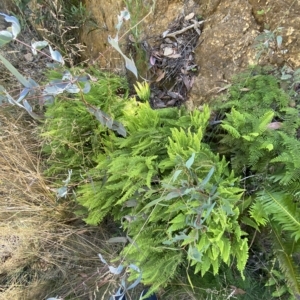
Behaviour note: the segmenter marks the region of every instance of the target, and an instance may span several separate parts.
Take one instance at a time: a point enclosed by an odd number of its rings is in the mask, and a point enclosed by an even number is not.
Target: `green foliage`
[[[150,87],[148,83],[144,81],[145,82],[139,83],[141,82],[137,82],[137,85],[134,85],[134,88],[137,94],[141,101],[149,101],[150,99]]]
[[[120,78],[98,74],[99,81],[93,84],[90,93],[83,97],[57,98],[55,104],[49,107],[43,134],[47,139],[45,150],[50,156],[49,174],[55,176],[68,169],[74,169],[76,183],[80,184],[77,190],[77,200],[86,209],[84,217],[87,224],[99,224],[108,214],[121,223],[126,232],[129,243],[119,255],[122,262],[137,265],[142,271],[143,283],[151,285],[153,291],[171,282],[175,277],[187,274],[189,284],[194,285],[191,270],[202,278],[211,274],[215,276],[229,266],[234,266],[242,278],[249,258],[248,237],[252,239],[253,229],[260,231],[263,226],[270,226],[277,238],[273,241],[274,254],[279,253],[280,272],[286,277],[290,288],[284,290],[298,296],[299,271],[296,266],[299,237],[299,170],[300,166],[298,132],[300,126],[297,109],[289,106],[289,97],[280,88],[276,79],[268,74],[255,74],[251,72],[237,77],[228,92],[228,101],[218,105],[217,114],[222,118],[220,126],[214,131],[210,125],[210,109],[205,105],[202,111],[187,112],[184,108],[168,108],[161,110],[152,110],[148,103],[137,102],[134,98],[125,100],[118,96]],[[126,129],[126,138],[102,125],[86,110],[89,105],[98,107],[123,124]],[[281,290],[281,283],[276,286],[277,295]]]
[[[300,184],[299,180],[300,166],[298,133],[300,125],[298,109],[289,106],[289,99],[286,93],[280,89],[279,83],[275,77],[265,74],[254,75],[249,73],[242,76],[242,79],[237,79],[236,83],[229,91],[228,101],[221,106],[221,114],[225,114],[221,127],[223,131],[219,131],[222,145],[219,149],[230,159],[232,167],[238,175],[246,172],[253,174],[247,181],[246,188],[256,186],[256,192],[252,192],[254,201],[250,208],[250,216],[259,225],[271,224],[276,237],[274,251],[281,251],[280,267],[295,295],[299,295],[299,272],[295,262],[287,258],[286,241],[297,244],[300,236],[299,209],[299,190]],[[296,248],[292,246],[293,251],[289,253],[289,257],[295,255]],[[280,227],[282,234],[275,230]],[[231,107],[230,113],[226,110]]]
[[[284,27],[279,27],[272,31],[266,29],[255,38],[254,48],[257,50],[256,58],[257,62],[264,56],[264,58],[275,53],[280,50],[280,49],[282,45],[282,36],[280,35],[283,28]],[[257,14],[260,15],[265,14],[265,10],[260,10],[262,11],[257,11]]]
[[[126,89],[125,81],[118,77],[105,74],[95,70],[90,70],[98,81],[92,83],[91,91],[85,95],[61,95],[55,99],[55,102],[47,107],[46,116],[46,120],[42,129],[41,135],[43,139],[43,152],[48,155],[49,167],[46,172],[48,176],[64,175],[67,169],[73,169],[73,174],[72,179],[79,181],[86,172],[95,165],[96,157],[100,154],[104,155],[108,151],[114,147],[112,140],[116,136],[104,126],[89,113],[87,109],[87,105],[91,105],[102,109],[117,119],[120,114],[120,111],[125,102],[117,93],[121,88]],[[50,72],[47,77],[52,80],[59,75],[54,72]],[[108,104],[113,103],[113,105]]]
[[[197,115],[201,115],[198,111],[190,115],[179,116],[184,112],[175,108],[171,108],[164,110],[152,110],[148,103],[137,103],[133,100],[128,102],[123,111],[122,123],[126,126],[128,133],[127,139],[116,137],[114,140],[115,149],[105,159],[101,154],[97,159],[98,164],[91,172],[94,181],[83,186],[79,190],[80,195],[79,200],[81,204],[89,208],[90,213],[86,221],[92,224],[96,224],[102,220],[106,213],[102,214],[101,210],[108,207],[112,210],[112,214],[119,220],[127,210],[121,210],[123,206],[129,200],[133,197],[139,197],[139,189],[147,188],[150,189],[152,184],[160,181],[160,173],[165,172],[172,167],[162,163],[167,156],[166,142],[171,135],[171,128],[178,128],[181,126],[190,127],[194,131],[197,125]],[[100,182],[101,186],[95,188],[96,183]],[[190,156],[192,151],[188,151]],[[159,163],[164,164],[159,167]]]
[[[289,289],[290,293],[295,292],[294,293],[299,299],[300,293],[300,273],[299,262],[300,244],[299,240],[295,241],[295,239],[290,235],[282,234],[277,222],[272,221],[271,224],[273,231],[274,235],[273,236],[274,248],[282,273],[281,277],[282,281],[286,280],[288,283],[288,287],[284,286],[280,289],[285,293],[284,289]],[[269,282],[269,286],[273,282]]]
[[[227,162],[211,151],[208,146],[202,141],[210,115],[209,109],[205,106],[203,112],[195,111],[189,114],[174,108],[163,110],[152,110],[148,103],[130,103],[125,107],[122,121],[128,129],[128,138],[117,138],[113,141],[117,147],[106,159],[99,157],[98,164],[90,174],[94,180],[79,189],[79,202],[90,210],[86,221],[91,224],[99,223],[110,211],[117,220],[123,220],[123,224],[134,243],[125,248],[122,254],[127,262],[136,264],[143,270],[143,283],[152,284],[153,289],[166,284],[173,278],[182,264],[193,266],[196,273],[200,272],[202,276],[211,269],[216,274],[222,262],[229,264],[235,260],[238,270],[243,271],[247,260],[248,247],[246,235],[239,226],[239,210],[236,206],[243,192],[238,186],[238,179],[227,169]]]
[[[227,163],[206,149],[193,155],[186,163],[180,158],[170,177],[163,180],[160,186],[150,192],[145,192],[144,201],[146,206],[135,210],[135,219],[123,225],[127,227],[129,236],[134,236],[137,247],[130,245],[122,252],[128,261],[135,261],[140,252],[145,253],[145,259],[140,262],[143,270],[149,256],[146,250],[149,246],[157,251],[155,266],[150,273],[150,267],[147,273],[142,275],[146,284],[162,285],[168,282],[169,278],[164,275],[164,263],[165,255],[181,252],[186,257],[185,264],[187,259],[189,266],[193,266],[195,273],[200,273],[203,277],[211,268],[213,273],[217,274],[222,262],[229,264],[236,258],[237,267],[241,272],[244,270],[248,255],[248,248],[246,234],[240,228],[238,223],[239,211],[235,204],[241,199],[242,190],[236,186],[237,179],[233,174],[228,172]],[[172,136],[175,141],[181,143],[174,132]],[[180,144],[184,150],[188,152],[188,148],[184,148],[184,144]],[[157,230],[155,224],[162,224]],[[179,266],[182,262],[178,260],[176,264]],[[139,233],[142,227],[144,232]],[[151,195],[148,200],[146,195]],[[195,135],[194,140],[198,140]]]

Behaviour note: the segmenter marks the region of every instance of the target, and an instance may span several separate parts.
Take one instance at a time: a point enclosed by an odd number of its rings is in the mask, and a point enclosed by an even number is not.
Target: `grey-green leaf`
[[[5,22],[6,21],[10,23],[12,23],[12,33],[14,38],[16,38],[19,33],[20,33],[21,29],[20,23],[19,22],[17,18],[13,16],[9,16],[3,13],[0,13],[1,16],[2,14],[5,18]]]
[[[34,42],[31,44],[32,48],[31,49],[33,54],[36,55],[37,55],[37,50],[41,50],[42,49],[48,45],[48,42],[46,41],[36,41],[38,42]]]
[[[10,31],[3,30],[1,31],[0,32],[0,47],[1,47],[6,44],[13,40],[13,36],[12,33],[8,32]]]
[[[118,37],[117,35],[114,39],[109,36],[108,39],[108,41],[111,45],[116,50],[121,54],[125,61],[125,67],[130,71],[136,76],[137,79],[138,75],[138,74],[136,66],[133,60],[128,58],[126,55],[124,55],[118,44]]]
[[[191,157],[190,157],[186,163],[186,166],[189,170],[194,162],[195,157],[195,153],[193,153]]]

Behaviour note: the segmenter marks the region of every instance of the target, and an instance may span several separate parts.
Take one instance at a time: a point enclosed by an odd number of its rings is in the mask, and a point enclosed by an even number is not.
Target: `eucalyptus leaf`
[[[115,275],[119,275],[123,270],[124,267],[121,265],[120,264],[117,268],[109,265],[110,266],[108,266],[111,273]]]
[[[279,79],[283,80],[287,80],[292,78],[292,75],[288,74],[282,74],[281,78]]]
[[[185,165],[186,165],[186,166],[189,170],[194,162],[195,157],[195,153],[192,153],[192,155],[188,160]]]
[[[283,41],[282,36],[277,36],[276,39],[277,43],[277,47],[280,48],[282,44],[282,39]]]
[[[20,83],[26,87],[31,87],[31,85],[25,77],[19,73],[19,71],[5,58],[0,54],[0,59],[8,70],[17,78]]]
[[[136,76],[137,79],[138,75],[138,74],[136,66],[133,60],[128,58],[122,51],[119,46],[118,41],[118,37],[117,35],[114,39],[109,36],[108,39],[108,41],[114,49],[118,51],[121,54],[125,61],[125,67],[130,71]]]
[[[90,92],[91,88],[91,86],[89,82],[86,82],[84,88],[83,87],[82,92],[86,94]]]
[[[172,175],[172,180],[174,183],[180,174],[181,174],[182,170],[176,170],[173,176]]]
[[[30,87],[34,88],[39,87],[39,85],[36,81],[31,78],[28,78],[28,82],[30,86]]]
[[[64,61],[62,55],[58,52],[60,51],[55,50],[54,51],[50,45],[49,44],[49,48],[52,59],[62,64],[63,65],[64,65]]]
[[[68,185],[71,179],[72,172],[72,168],[71,170],[68,170],[68,176],[66,180],[63,180],[63,183],[66,185]]]
[[[80,88],[75,84],[68,84],[67,88],[66,89],[67,92],[72,93],[78,93],[80,92]]]
[[[5,90],[4,92],[6,96],[7,101],[11,104],[16,105],[22,108],[24,108],[24,106],[16,101],[14,99],[11,95],[10,97],[10,94]]]
[[[46,41],[36,41],[38,42],[34,42],[31,44],[32,48],[31,49],[33,54],[36,55],[37,55],[37,50],[41,50],[42,49],[48,45],[48,42]]]
[[[57,189],[56,188],[56,193],[58,198],[65,198],[67,195],[67,188],[68,187],[65,186],[61,187]]]
[[[127,136],[127,133],[125,128],[122,123],[118,122],[119,121],[114,121],[112,129],[122,136],[125,137]]]
[[[64,71],[62,79],[62,81],[71,81],[73,78],[72,74],[67,70],[65,71]]]
[[[114,131],[118,132],[121,136],[126,137],[126,130],[124,126],[120,122],[112,120],[112,118],[102,111],[100,109],[92,107],[88,107],[88,111],[95,116],[98,121],[103,125]]]
[[[122,25],[124,20],[126,20],[126,21],[130,19],[130,15],[129,11],[125,8],[124,10],[120,12],[120,15],[118,15],[118,24],[116,25],[116,29],[119,31]]]
[[[198,251],[197,247],[193,246],[189,246],[188,252],[188,256],[189,258],[198,262],[202,262],[202,256],[203,256],[201,252]]]
[[[181,196],[181,194],[180,190],[175,190],[170,192],[165,196],[165,200],[170,200],[174,198],[177,198]]]
[[[49,105],[49,104],[53,104],[55,99],[53,95],[43,94],[39,101],[40,106],[42,106],[46,104]]]
[[[215,170],[215,169],[216,168],[212,167],[209,172],[205,178],[201,183],[202,188],[203,187],[208,183],[212,176]]]
[[[30,90],[30,88],[24,88],[21,92],[19,97],[18,100],[15,101],[18,102],[18,103],[22,101],[28,94]]]
[[[4,18],[6,22],[12,23],[12,32],[14,39],[15,39],[20,32],[21,31],[21,27],[19,22],[17,18],[13,16],[9,16],[3,13],[0,13],[0,15],[4,16],[6,18]]]
[[[0,30],[0,47],[1,47],[6,44],[13,40],[13,36],[12,33],[6,30],[2,30],[1,32]]]
[[[65,89],[65,88],[69,85],[64,83],[60,84],[59,83],[55,84],[52,84],[46,85],[43,91],[44,95],[55,95],[53,96],[63,93]]]
[[[107,262],[106,261],[101,254],[98,254],[98,256],[102,263],[106,264],[107,266]]]
[[[78,76],[74,78],[79,82],[86,82],[90,80],[90,76],[89,75],[86,75],[82,76]]]

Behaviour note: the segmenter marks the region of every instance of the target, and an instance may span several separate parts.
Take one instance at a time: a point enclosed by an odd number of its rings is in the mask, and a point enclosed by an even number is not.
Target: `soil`
[[[216,96],[216,92],[229,83],[233,75],[246,69],[249,65],[257,63],[256,57],[257,51],[254,47],[256,37],[266,30],[274,31],[278,28],[283,27],[280,34],[283,38],[282,47],[270,52],[259,59],[259,64],[270,64],[280,68],[285,65],[295,69],[299,67],[300,63],[299,45],[300,41],[300,1],[290,0],[285,1],[279,0],[251,0],[247,1],[233,0],[212,0],[208,1],[178,0],[158,0],[154,1],[143,1],[147,11],[141,11],[138,20],[143,20],[138,26],[137,42],[142,44],[146,42],[149,48],[156,48],[157,38],[161,37],[165,31],[171,28],[175,21],[192,13],[203,18],[204,22],[198,45],[194,51],[195,63],[198,69],[189,93],[188,107],[192,108],[201,106],[204,102],[209,102],[211,98]],[[123,0],[107,1],[100,4],[95,0],[85,0],[85,4],[95,23],[99,27],[93,27],[89,22],[81,29],[81,41],[87,46],[86,57],[93,63],[96,59],[101,68],[115,70],[125,73],[123,60],[107,43],[108,35],[115,36],[116,32],[115,25],[117,21],[117,15],[123,8]],[[130,24],[125,24],[120,36],[138,23],[133,20]],[[124,47],[126,43],[126,38],[121,43]],[[147,65],[151,64],[149,56]],[[146,14],[151,11],[150,15]]]

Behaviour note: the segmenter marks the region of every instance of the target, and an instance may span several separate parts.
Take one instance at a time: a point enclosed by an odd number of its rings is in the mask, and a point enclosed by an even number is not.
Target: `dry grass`
[[[0,300],[12,299],[17,300],[38,299],[59,296],[65,299],[108,299],[107,291],[114,285],[114,280],[97,257],[97,253],[101,253],[109,259],[115,256],[115,250],[105,242],[106,236],[106,231],[98,227],[87,227],[71,213],[72,203],[57,201],[55,197],[50,191],[49,185],[42,176],[39,164],[40,160],[38,143],[35,137],[36,127],[28,117],[15,109],[2,106],[0,110],[0,198]]]

